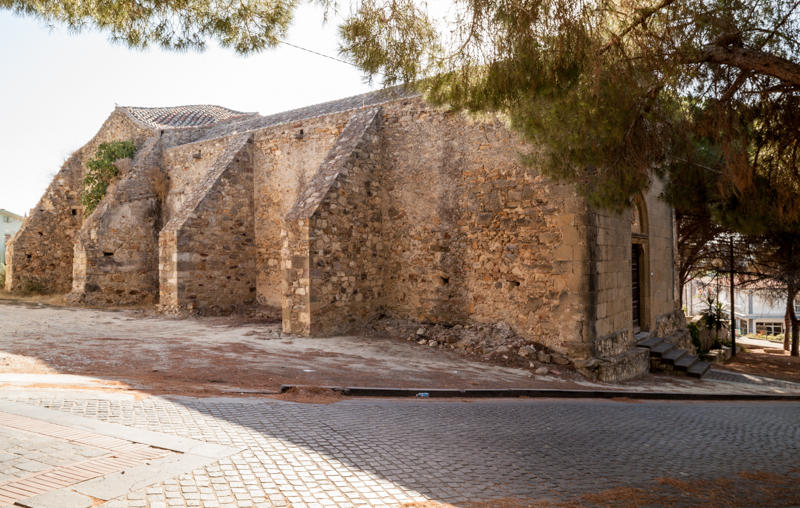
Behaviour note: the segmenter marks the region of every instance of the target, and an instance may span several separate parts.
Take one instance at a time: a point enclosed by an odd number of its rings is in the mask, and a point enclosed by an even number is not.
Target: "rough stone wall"
[[[82,210],[80,203],[80,180],[82,176],[81,151],[79,150],[66,161],[47,189],[45,193],[17,233],[13,236],[7,245],[6,256],[6,273],[5,288],[9,291],[29,291],[53,293],[64,293],[69,290],[71,283],[73,238],[81,224]]]
[[[343,113],[305,120],[263,129],[254,133],[253,151],[255,172],[255,219],[258,274],[257,290],[259,303],[279,309],[282,305],[281,232],[285,227],[284,218],[315,173],[342,131],[352,113]]]
[[[595,311],[595,335],[598,340],[594,345],[597,356],[615,355],[630,348],[633,342],[632,324],[631,255],[631,210],[619,214],[597,211],[593,212],[596,242],[594,246],[593,265],[596,289],[591,296]]]
[[[434,109],[417,97],[403,95],[397,100],[365,107],[366,100],[346,100],[347,112],[337,102],[272,117],[258,117],[208,128],[147,131],[131,123],[123,111],[115,111],[96,138],[68,162],[43,199],[41,210],[9,254],[16,259],[30,249],[51,250],[60,265],[53,270],[38,265],[29,273],[63,276],[62,287],[74,279],[75,294],[85,301],[122,304],[148,298],[158,286],[161,308],[224,313],[255,303],[282,308],[286,332],[319,335],[348,331],[383,313],[391,320],[430,323],[464,330],[497,329],[505,332],[492,339],[492,350],[501,351],[511,337],[517,349],[568,357],[580,368],[604,380],[635,376],[647,362],[633,346],[631,306],[630,211],[617,215],[592,211],[571,186],[557,185],[521,163],[520,154],[532,150],[496,119],[473,120],[466,115]],[[677,329],[671,272],[673,236],[671,210],[657,198],[659,182],[645,198],[649,225],[646,249],[651,274],[646,281],[646,326],[663,331]],[[101,140],[134,139],[140,144],[149,135],[148,146],[84,226],[73,251],[72,245],[82,220],[80,207],[70,216],[70,204],[78,201],[83,162]],[[51,228],[44,243],[32,233],[37,223]],[[160,224],[167,224],[158,236],[158,267],[154,269],[156,237]],[[21,283],[11,266],[10,285]],[[164,182],[149,179],[153,169]]]
[[[138,150],[132,164],[123,165],[119,180],[111,185],[101,203],[85,221],[75,241],[72,291],[70,298],[74,301],[93,304],[127,304],[154,303],[158,285],[158,258],[157,233],[161,225],[159,187],[163,185],[164,177],[159,166],[161,151],[159,138],[154,136],[146,140]]]
[[[289,330],[312,335],[328,335],[345,332],[354,327],[362,325],[377,315],[381,307],[383,251],[382,226],[378,173],[382,168],[379,148],[380,108],[360,112],[354,115],[323,162],[285,218],[286,228],[282,237],[284,248],[282,254],[287,270],[285,274],[283,308]]]
[[[597,277],[596,318],[596,336],[601,337],[632,328],[631,285],[631,209],[619,214],[596,212],[597,245],[596,268]],[[658,197],[663,186],[656,180],[645,197],[647,233],[644,249],[646,260],[643,264],[648,270],[642,274],[642,299],[646,302],[642,328],[646,330],[655,330],[657,319],[676,310],[673,298],[673,273],[667,267],[671,267],[673,262],[672,209]]]
[[[310,273],[310,259],[309,220],[301,218],[287,222],[281,232],[280,240],[282,245],[281,262],[283,280],[281,287],[283,293],[282,312],[282,328],[284,332],[305,335],[311,335]]]
[[[250,152],[251,135],[241,134],[230,139],[228,145],[213,164],[205,177],[194,189],[192,194],[185,202],[181,211],[174,216],[161,232],[159,238],[160,303],[164,309],[187,310],[212,314],[230,312],[256,301],[253,195],[253,167]]]
[[[64,164],[51,183],[43,196],[9,244],[6,257],[7,263],[6,289],[10,291],[38,291],[52,293],[67,293],[72,287],[74,240],[82,224],[83,214],[80,198],[85,162],[94,155],[100,143],[118,140],[133,140],[139,147],[151,133],[132,122],[126,114],[119,110],[115,110],[92,140],[74,153]]]
[[[663,316],[668,316],[676,310],[677,303],[674,296],[675,275],[674,270],[666,269],[674,264],[673,212],[671,207],[659,197],[663,189],[663,183],[658,179],[654,179],[651,188],[644,198],[647,207],[648,221],[648,241],[650,252],[650,300],[652,329],[656,329],[657,321]]]
[[[681,309],[676,309],[669,313],[662,314],[656,319],[653,333],[671,343],[690,352],[695,352],[695,348],[692,342],[691,335],[688,329],[686,318]],[[719,336],[725,336],[723,332]]]
[[[192,196],[194,191],[205,179],[212,167],[231,141],[232,137],[227,137],[200,142],[193,142],[172,147],[164,150],[162,158],[162,166],[165,171],[168,188],[162,210],[162,220],[165,225],[187,205],[187,200]]]
[[[386,293],[384,301],[388,316],[431,323],[505,322],[522,336],[561,352],[578,351],[588,355],[584,340],[585,314],[585,272],[586,260],[584,203],[571,188],[554,184],[520,163],[520,155],[527,147],[498,121],[474,121],[465,115],[434,110],[418,99],[410,99],[384,105],[383,144],[385,167],[381,181],[386,252]]]
[[[586,375],[605,381],[613,381],[632,378],[647,372],[647,356],[635,346],[632,306],[631,251],[633,240],[631,232],[632,213],[638,213],[630,209],[618,214],[593,210],[590,216],[590,236],[589,319],[594,322],[592,346],[592,360],[582,366]],[[672,211],[659,197],[662,185],[656,180],[644,199],[645,211],[642,223],[646,227],[641,264],[640,290],[643,309],[640,324],[642,330],[661,333],[669,328],[670,335],[676,331],[673,326],[673,280],[671,270],[663,267],[673,267]],[[686,341],[676,336],[676,341],[683,345]]]

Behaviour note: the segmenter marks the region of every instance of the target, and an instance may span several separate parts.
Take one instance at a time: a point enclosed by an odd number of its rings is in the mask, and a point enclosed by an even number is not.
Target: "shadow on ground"
[[[263,471],[299,468],[313,476],[331,467],[334,471],[360,473],[422,495],[431,501],[463,506],[596,505],[641,506],[671,499],[721,506],[751,506],[752,497],[773,488],[781,491],[767,503],[774,506],[798,504],[796,459],[800,454],[800,405],[783,403],[635,403],[620,401],[528,401],[350,400],[328,404],[296,404],[256,398],[136,397],[94,397],[77,401],[53,391],[45,397],[29,396],[27,402],[107,421],[226,445],[246,446],[243,462],[266,464]],[[275,376],[265,379],[273,371],[308,385],[334,373],[356,385],[371,376],[369,383],[391,387],[401,374],[423,385],[435,380],[445,385],[493,382],[499,387],[531,380],[517,371],[476,364],[454,355],[435,355],[402,342],[367,339],[326,339],[326,350],[317,347],[320,339],[284,338],[273,325],[167,320],[130,312],[108,312],[27,305],[21,306],[0,305],[0,323],[13,323],[0,333],[0,349],[13,370],[15,362],[34,362],[21,368],[88,374],[113,380],[128,379],[142,384],[160,378],[152,392],[196,394],[197,384],[231,385],[264,390],[277,387]],[[737,480],[735,497],[706,494],[744,470],[763,475]],[[705,484],[709,489],[691,490]]]
[[[181,393],[197,395],[248,392],[276,392],[281,384],[440,388],[579,387],[570,379],[536,378],[529,371],[498,366],[470,360],[453,351],[429,349],[407,341],[382,337],[356,337],[306,338],[283,335],[279,323],[253,323],[234,318],[206,318],[172,319],[135,310],[115,311],[57,307],[36,303],[10,304],[0,301],[0,323],[6,323],[0,333],[0,369],[7,373],[69,373],[127,382],[134,388],[151,393]]]

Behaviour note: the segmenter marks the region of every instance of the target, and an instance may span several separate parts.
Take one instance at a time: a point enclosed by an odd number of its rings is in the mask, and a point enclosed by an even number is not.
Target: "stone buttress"
[[[205,177],[189,196],[182,208],[165,226],[159,235],[159,254],[160,306],[166,310],[200,310],[213,313],[230,312],[254,303],[256,299],[253,194],[253,169],[250,152],[251,135],[241,134],[230,139],[225,149],[216,159]]]
[[[381,112],[380,107],[359,112],[352,117],[333,147],[285,218],[285,228],[281,233],[284,282],[283,321],[285,331],[308,335],[329,335],[348,331],[354,326],[362,325],[379,313],[383,277],[381,272],[382,252],[380,196],[378,186],[378,172],[381,168],[380,153],[378,149]]]

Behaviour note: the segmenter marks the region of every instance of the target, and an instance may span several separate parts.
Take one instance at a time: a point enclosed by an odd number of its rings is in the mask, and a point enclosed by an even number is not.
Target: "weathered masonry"
[[[633,346],[636,328],[667,334],[681,322],[674,310],[672,210],[657,198],[658,184],[629,211],[618,215],[592,210],[572,187],[553,183],[520,163],[519,154],[528,148],[499,121],[477,121],[465,115],[434,109],[414,94],[392,89],[269,116],[240,113],[214,106],[166,108],[117,107],[94,138],[67,161],[8,247],[6,289],[17,292],[33,287],[52,292],[70,292],[73,300],[95,304],[154,304],[165,310],[224,313],[255,305],[281,313],[285,332],[317,336],[348,332],[379,316],[439,324],[506,323],[519,335],[566,355],[578,366],[603,379],[622,379],[648,371],[647,352]],[[133,160],[119,162],[120,175],[96,210],[84,219],[79,197],[85,162],[102,141],[132,139],[139,147]]]

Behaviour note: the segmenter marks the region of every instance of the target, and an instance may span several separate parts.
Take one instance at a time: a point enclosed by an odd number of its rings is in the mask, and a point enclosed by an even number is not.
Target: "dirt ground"
[[[746,352],[738,352],[736,356],[726,363],[723,367],[730,370],[743,373],[775,378],[800,383],[800,357],[792,357],[789,352],[782,349],[782,344],[776,344],[776,347],[759,348],[753,347],[748,347]]]
[[[800,506],[800,470],[796,469],[784,476],[761,471],[744,471],[730,477],[721,477],[709,479],[692,479],[660,478],[650,485],[644,487],[622,486],[585,494],[569,501],[535,500],[512,498],[494,499],[487,501],[463,503],[464,508],[579,508],[602,507],[635,508],[661,506],[680,506],[737,507],[746,508],[759,506],[792,507]],[[436,502],[404,503],[403,508],[456,508],[449,504]]]
[[[239,318],[172,318],[137,309],[100,310],[52,305],[54,300],[12,299],[0,297],[0,374],[68,374],[97,377],[153,393],[174,393],[198,395],[275,393],[284,384],[318,386],[353,386],[441,388],[488,388],[533,387],[576,388],[577,373],[555,376],[533,376],[529,371],[493,365],[471,360],[453,351],[431,349],[408,341],[383,337],[356,337],[305,338],[283,335],[279,323],[255,323]],[[285,395],[288,399],[327,398],[319,394],[297,393]]]
[[[766,388],[698,380],[683,376],[651,375],[615,385],[591,383],[572,370],[559,367],[540,377],[529,370],[480,362],[461,352],[419,345],[414,342],[382,336],[343,336],[318,339],[283,335],[279,323],[266,323],[245,318],[172,318],[141,309],[91,309],[65,306],[57,297],[11,298],[0,293],[0,388],[23,385],[33,388],[63,389],[75,381],[62,375],[87,376],[95,382],[79,381],[93,389],[156,394],[273,396],[283,385],[414,388],[425,389],[452,388],[620,389],[629,391],[714,392],[755,392]],[[286,401],[333,403],[339,396],[328,392],[301,390],[279,396]]]

